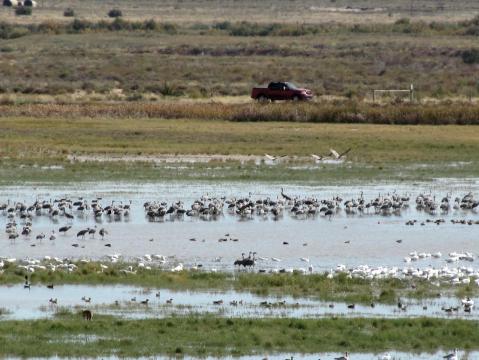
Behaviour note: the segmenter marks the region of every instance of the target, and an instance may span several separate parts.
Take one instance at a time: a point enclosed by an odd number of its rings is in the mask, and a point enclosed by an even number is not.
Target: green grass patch
[[[158,320],[120,320],[106,316],[95,316],[91,322],[82,321],[80,315],[65,315],[61,319],[28,321],[0,321],[0,356],[61,356],[106,356],[110,355],[125,356],[179,355],[209,356],[244,355],[262,353],[266,351],[314,353],[335,351],[368,352],[379,352],[394,349],[399,351],[422,352],[432,352],[456,347],[467,350],[479,350],[479,325],[478,321],[430,319],[426,318],[389,320],[381,319],[351,319],[337,318],[316,320],[310,319],[220,319],[213,317],[177,317]]]
[[[38,270],[29,276],[33,286],[45,286],[52,283],[56,285],[65,284],[84,284],[95,285],[120,284],[138,286],[156,289],[165,288],[176,290],[196,290],[200,291],[217,290],[221,291],[232,290],[243,292],[250,292],[262,295],[305,297],[311,297],[326,301],[339,301],[369,304],[374,302],[390,304],[395,303],[398,297],[424,299],[445,296],[473,296],[478,293],[477,288],[466,285],[451,286],[444,282],[439,288],[424,280],[398,279],[365,280],[357,278],[350,278],[343,274],[330,279],[324,274],[303,275],[299,273],[289,274],[230,273],[222,272],[207,272],[193,271],[171,272],[155,268],[148,270],[138,268],[136,274],[126,274],[120,271],[130,264],[108,264],[109,268],[102,271],[98,262],[85,263],[76,263],[78,268],[75,272]],[[23,282],[26,271],[8,263],[0,279],[0,284],[13,284]]]

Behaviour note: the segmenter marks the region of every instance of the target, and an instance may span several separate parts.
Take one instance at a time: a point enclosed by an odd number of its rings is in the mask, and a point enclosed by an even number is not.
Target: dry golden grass
[[[58,118],[9,117],[0,119],[0,141],[2,145],[0,156],[16,159],[32,159],[64,158],[69,154],[145,155],[150,154],[251,154],[262,155],[266,153],[308,156],[312,153],[325,154],[332,147],[339,151],[351,147],[355,150],[349,156],[350,160],[365,163],[403,163],[465,161],[479,161],[479,126],[399,126],[356,124],[330,124],[262,122],[258,123],[176,119],[178,120],[151,119],[140,117],[128,118],[88,118],[82,117]]]

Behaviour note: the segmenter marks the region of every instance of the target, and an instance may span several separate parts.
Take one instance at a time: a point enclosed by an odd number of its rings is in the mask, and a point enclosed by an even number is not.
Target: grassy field
[[[429,281],[386,279],[373,281],[358,279],[350,279],[345,275],[340,275],[328,280],[327,274],[304,275],[298,274],[219,273],[187,271],[174,273],[157,269],[147,270],[138,269],[138,274],[125,275],[121,270],[125,268],[128,264],[109,264],[109,269],[101,272],[99,263],[91,263],[87,264],[77,263],[79,268],[75,273],[43,271],[39,270],[29,276],[33,286],[47,286],[44,284],[84,284],[97,285],[114,284],[135,285],[155,289],[166,288],[174,290],[201,290],[205,291],[214,290],[231,290],[251,292],[263,295],[274,295],[278,296],[289,295],[297,297],[311,297],[327,301],[338,301],[370,304],[374,302],[390,304],[395,303],[399,297],[421,299],[435,299],[439,296],[456,296],[460,298],[467,296],[475,296],[478,292],[477,287],[465,285],[452,287],[447,284],[443,284],[439,287],[432,285]],[[12,284],[24,282],[25,271],[10,266],[6,268],[4,272],[0,277],[0,284]]]
[[[256,31],[254,24],[232,24],[233,28],[218,29],[208,25],[181,27],[171,24],[173,30],[159,23],[154,31],[130,30],[73,30],[69,33],[59,25],[49,22],[35,32],[0,27],[0,37],[6,37],[0,47],[1,60],[0,65],[0,102],[42,101],[45,95],[52,96],[52,101],[157,101],[165,97],[208,98],[222,96],[249,96],[252,87],[278,79],[288,80],[311,89],[318,95],[360,99],[370,99],[372,89],[407,89],[413,82],[419,99],[435,98],[476,99],[479,95],[479,85],[476,77],[479,55],[467,57],[467,53],[477,48],[478,18],[463,24],[410,23],[407,19],[395,25],[376,23],[361,25],[328,24],[318,28],[318,34],[306,31],[304,36],[299,25],[280,25],[276,33],[267,29],[276,29],[274,24],[260,26]],[[261,34],[264,26],[265,36],[239,36],[244,33]],[[281,36],[281,34],[294,35],[298,31],[300,36]],[[56,61],[60,55],[63,61]]]
[[[400,126],[357,124],[327,124],[276,122],[231,122],[216,120],[129,118],[114,118],[110,117],[90,118],[82,117],[58,118],[7,117],[0,119],[0,164],[3,184],[23,182],[113,181],[206,180],[308,181],[330,183],[376,180],[402,181],[429,180],[435,177],[477,177],[479,173],[479,126]],[[171,154],[179,156],[192,154],[255,155],[262,157],[265,153],[290,156],[277,165],[261,163],[230,161],[215,161],[193,164],[171,164],[147,162],[144,157],[162,154]],[[309,154],[327,154],[331,147],[341,152],[350,147],[354,149],[348,155],[348,162],[338,165],[314,164]],[[95,159],[109,160],[111,156],[130,156],[130,161],[99,162]],[[73,159],[87,155],[92,156],[91,161],[81,162]],[[51,166],[61,167],[52,171]]]
[[[23,160],[48,159],[64,159],[65,155],[94,154],[126,155],[171,154],[225,154],[262,155],[266,152],[278,155],[308,156],[312,153],[327,154],[332,146],[339,151],[350,147],[354,149],[348,157],[352,161],[376,164],[384,162],[399,163],[416,163],[442,161],[477,161],[479,154],[479,126],[397,126],[358,124],[328,124],[265,122],[252,123],[177,119],[173,120],[138,118],[102,118],[98,119],[84,118],[49,118],[45,119],[14,117],[0,119],[0,141],[2,145],[0,156]]]
[[[113,7],[121,9],[124,16],[134,19],[148,19],[152,17],[159,20],[174,21],[185,23],[195,23],[200,20],[207,23],[218,21],[235,19],[239,21],[247,20],[261,22],[279,21],[288,23],[333,21],[338,22],[369,22],[373,21],[390,22],[404,15],[413,16],[418,19],[432,20],[445,19],[449,21],[455,21],[466,18],[473,12],[479,10],[477,3],[473,0],[446,1],[424,0],[417,0],[412,3],[408,0],[337,0],[333,2],[329,0],[303,0],[299,1],[281,0],[259,2],[252,0],[244,0],[240,1],[228,0],[221,1],[221,7],[216,1],[170,0],[158,2],[147,0],[143,0],[132,2],[128,0],[117,0],[113,3],[95,0],[40,0],[38,5],[29,21],[63,20],[63,9],[70,8],[74,9],[77,16],[90,19],[105,19],[108,11]],[[19,17],[15,18],[11,9],[7,8],[0,8],[0,19],[19,22],[28,21]]]
[[[211,317],[168,318],[159,320],[120,320],[105,316],[95,316],[91,322],[82,321],[80,315],[65,315],[53,320],[19,321],[0,321],[0,356],[38,357],[53,356],[100,356],[115,355],[120,357],[129,356],[175,355],[214,356],[260,354],[275,352],[313,353],[334,351],[379,352],[394,349],[401,351],[422,352],[446,351],[456,347],[468,350],[479,350],[478,322],[466,320],[414,319],[383,320],[377,319],[332,319],[310,320],[275,319],[218,319]]]

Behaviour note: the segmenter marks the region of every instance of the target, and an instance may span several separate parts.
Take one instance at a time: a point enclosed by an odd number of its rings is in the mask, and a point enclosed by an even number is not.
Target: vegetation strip
[[[237,291],[251,292],[262,295],[291,295],[297,297],[309,296],[327,301],[334,301],[355,302],[369,304],[375,302],[391,304],[396,302],[399,297],[423,299],[428,298],[437,298],[443,296],[455,296],[459,298],[466,296],[472,296],[478,293],[478,288],[474,285],[462,285],[454,286],[443,284],[438,287],[425,280],[407,279],[403,280],[395,279],[365,280],[358,278],[348,278],[346,274],[341,274],[329,279],[326,274],[303,275],[298,273],[290,274],[274,274],[210,272],[194,271],[171,272],[153,268],[149,270],[138,268],[136,274],[126,274],[121,270],[126,268],[129,264],[108,264],[108,269],[102,271],[99,263],[91,263],[85,264],[78,262],[76,272],[39,270],[29,275],[32,286],[39,286],[67,284],[83,284],[96,285],[117,284],[141,286],[156,289],[167,288],[175,290],[222,291],[233,289]],[[8,263],[0,276],[0,284],[18,284],[22,283],[27,272]]]
[[[378,319],[346,319],[336,318],[316,320],[268,319],[253,320],[233,318],[223,319],[212,317],[177,317],[158,320],[120,320],[106,316],[94,316],[91,322],[83,321],[80,315],[65,315],[58,319],[30,321],[0,321],[0,356],[38,357],[51,356],[99,356],[103,355],[132,356],[147,356],[161,354],[173,355],[216,356],[257,354],[271,352],[302,352],[307,353],[352,351],[357,352],[378,352],[390,350],[417,352],[433,352],[443,349],[459,348],[467,350],[479,350],[479,325],[478,321],[427,319],[429,318],[388,320]]]
[[[125,20],[119,17],[111,21],[102,20],[95,22],[75,18],[72,22],[49,21],[36,24],[14,24],[7,22],[0,22],[0,39],[12,39],[32,34],[100,32],[111,31],[154,31],[174,35],[178,33],[213,34],[246,37],[255,36],[300,36],[324,34],[333,34],[364,33],[368,34],[385,33],[440,35],[450,35],[475,36],[479,35],[479,19],[477,15],[474,19],[458,22],[434,22],[416,21],[411,22],[409,18],[402,18],[393,23],[337,24],[338,23],[309,24],[257,23],[244,21],[240,22],[223,21],[212,24],[203,24],[199,23],[189,26],[179,25],[172,23],[158,22],[152,19],[141,21]],[[21,8],[22,10],[32,12],[27,8]]]
[[[200,102],[178,102],[170,101],[161,103],[150,103],[146,102],[109,104],[105,103],[79,104],[50,104],[0,105],[0,118],[33,117],[56,118],[57,123],[62,118],[70,119],[87,118],[97,119],[114,118],[146,118],[206,120],[224,120],[236,122],[286,122],[360,124],[432,125],[479,125],[479,104],[464,102],[451,102],[414,104],[374,104],[357,101],[343,101],[269,104],[269,105],[249,103],[245,104],[208,103]]]

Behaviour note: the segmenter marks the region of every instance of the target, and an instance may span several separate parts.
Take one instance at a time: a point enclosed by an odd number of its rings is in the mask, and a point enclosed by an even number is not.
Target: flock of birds
[[[151,221],[158,221],[168,216],[171,218],[196,217],[206,220],[217,219],[225,213],[243,218],[265,217],[272,216],[276,221],[286,213],[297,219],[303,219],[320,216],[330,219],[343,211],[347,216],[360,215],[379,215],[383,216],[394,215],[400,216],[403,210],[410,207],[410,194],[400,195],[395,193],[379,195],[373,199],[367,201],[361,192],[358,198],[344,199],[339,196],[334,196],[328,199],[319,199],[315,197],[299,197],[286,194],[282,188],[280,194],[275,198],[267,197],[254,199],[250,196],[244,197],[230,197],[211,198],[207,195],[195,200],[189,207],[181,201],[177,201],[170,204],[164,201],[147,201],[143,205],[147,218]],[[461,215],[471,212],[475,213],[479,206],[479,200],[475,200],[473,193],[467,193],[466,195],[452,199],[448,193],[439,203],[434,195],[419,194],[415,199],[416,210],[433,216],[440,214],[445,215],[453,211],[459,211]],[[452,224],[479,224],[479,220],[451,219]],[[427,219],[419,223],[424,224],[432,222],[439,225],[446,222],[445,219]],[[417,219],[407,220],[406,225],[413,225],[418,223]]]
[[[336,196],[326,199],[288,195],[281,189],[280,195],[275,198],[267,197],[253,199],[251,195],[244,197],[214,197],[204,196],[192,202],[191,206],[186,206],[181,200],[169,204],[164,201],[147,201],[142,205],[146,216],[151,222],[168,217],[172,218],[195,217],[206,219],[215,219],[227,214],[243,218],[264,217],[271,216],[275,219],[280,219],[285,212],[295,219],[302,219],[317,215],[331,219],[343,210],[347,216],[371,214],[387,216],[392,214],[400,215],[403,210],[410,207],[411,195],[383,194],[369,200],[365,199],[362,192],[357,198],[346,199]],[[52,241],[73,231],[73,223],[75,219],[91,219],[95,221],[95,226],[75,230],[76,238],[95,238],[97,233],[103,240],[109,233],[104,227],[97,227],[104,219],[114,222],[128,220],[130,215],[132,202],[113,201],[106,206],[102,205],[102,198],[97,198],[92,200],[61,198],[34,202],[8,201],[0,204],[0,214],[6,217],[5,231],[12,242],[19,237],[34,238],[40,242],[47,239]],[[390,278],[401,278],[424,279],[432,281],[446,281],[453,285],[475,283],[479,286],[479,271],[466,266],[452,268],[447,265],[440,268],[429,267],[422,269],[411,267],[370,267],[365,265],[349,268],[339,264],[335,270],[331,269],[327,276],[331,278],[340,274],[345,274],[351,278],[373,279]],[[479,207],[479,202],[471,192],[453,199],[449,194],[439,200],[433,194],[419,194],[415,199],[415,210],[434,216],[453,212],[460,214],[475,213]],[[25,259],[18,262],[18,267],[30,273],[39,270],[62,271],[75,272],[78,266],[68,259],[51,258],[47,256],[43,260]],[[253,267],[265,261],[281,262],[281,259],[260,257],[254,251],[234,261],[234,265],[240,267]],[[49,218],[53,224],[58,224],[61,219],[65,223],[47,233],[33,233],[34,218]],[[137,259],[137,268],[151,269],[154,262],[165,264],[169,259],[160,255],[146,255]],[[412,252],[403,259],[408,263],[430,258],[442,258],[442,253],[422,253]],[[474,255],[467,252],[451,252],[446,262],[453,263],[460,261],[474,261]],[[434,223],[438,225],[446,223],[445,218],[420,220],[412,219],[407,221],[406,225]],[[268,272],[292,272],[313,273],[313,267],[310,263],[307,268],[291,269],[272,269]],[[469,298],[463,298],[462,307],[465,312],[471,312],[475,302]],[[331,149],[329,157],[336,160],[342,160],[351,149],[339,153]],[[479,224],[479,220],[451,219],[451,224]],[[0,272],[7,263],[16,263],[16,259],[0,258]],[[181,271],[186,268],[179,262],[171,266],[170,271]],[[458,360],[457,350],[443,357],[449,360]],[[127,274],[134,274],[137,270],[132,266],[127,266],[123,271]],[[118,254],[109,256],[109,261],[118,262],[121,256]],[[322,161],[328,157],[312,154],[314,161]],[[459,307],[442,308],[447,313],[457,312]],[[265,154],[266,159],[274,162],[281,158]],[[351,360],[348,352],[335,360]],[[48,300],[53,306],[59,302],[55,297]],[[406,310],[405,304],[398,300],[398,306],[402,310]],[[26,276],[24,287],[30,289],[31,285]],[[213,305],[223,305],[223,300],[214,300]],[[238,241],[226,233],[225,240]],[[386,360],[392,359],[389,353],[380,358]],[[108,265],[101,263],[101,271],[108,269]],[[141,304],[148,305],[149,299],[140,300]],[[89,303],[92,298],[84,297],[82,301]],[[174,299],[168,298],[165,303],[171,304]],[[239,303],[233,301],[229,304],[236,307]],[[309,258],[300,258],[304,262],[309,263]],[[266,272],[266,269],[259,268],[258,272]],[[78,242],[71,245],[79,248]],[[53,289],[54,285],[49,283],[48,287]],[[264,306],[272,305],[266,302]]]
[[[282,188],[280,194],[276,197],[254,198],[250,195],[245,197],[210,197],[206,195],[194,201],[188,206],[182,201],[169,202],[163,201],[146,201],[143,205],[146,218],[150,221],[160,221],[166,217],[173,220],[188,217],[195,217],[207,220],[215,220],[226,214],[243,218],[266,218],[270,216],[275,220],[279,220],[286,213],[295,219],[304,219],[318,216],[330,219],[344,211],[347,216],[362,215],[401,215],[402,211],[410,207],[411,198],[409,194],[400,195],[395,193],[381,194],[367,201],[362,193],[356,198],[344,199],[337,195],[326,200],[310,196],[306,197],[287,195]],[[30,204],[21,201],[0,203],[0,214],[7,217],[5,229],[9,239],[14,240],[21,236],[32,237],[39,241],[47,239],[54,241],[58,235],[63,235],[71,230],[75,219],[95,221],[95,225],[76,231],[77,238],[93,237],[98,233],[102,239],[109,233],[105,228],[97,229],[97,224],[101,224],[104,219],[111,222],[128,221],[130,216],[132,202],[113,201],[104,207],[100,198],[89,201],[82,198],[76,200],[63,198],[46,201],[37,200]],[[471,192],[453,199],[449,194],[438,201],[433,194],[419,194],[415,200],[417,211],[432,215],[447,214],[452,211],[460,215],[477,212],[479,202]],[[33,220],[40,217],[49,218],[55,225],[61,220],[65,221],[64,225],[52,230],[48,233],[42,232],[33,235]],[[446,223],[445,218],[419,220],[413,219],[407,221],[406,225],[434,223],[438,225]],[[451,219],[451,224],[479,224],[479,220]]]
[[[312,154],[310,155],[311,157],[316,163],[321,162],[327,160],[332,160],[339,161],[343,160],[346,156],[352,149],[353,148],[348,148],[348,149],[340,153],[335,150],[331,148],[329,154],[325,155],[317,154]],[[282,155],[278,156],[272,155],[265,153],[267,154],[264,154],[265,159],[269,161],[274,163],[283,158],[287,158],[287,155]]]
[[[105,217],[108,221],[120,221],[127,220],[130,214],[131,206],[131,201],[125,205],[123,202],[116,203],[113,200],[110,205],[104,206],[101,203],[102,198],[97,198],[90,201],[82,198],[75,200],[64,198],[41,201],[37,200],[30,204],[25,202],[17,201],[13,202],[9,200],[4,203],[0,203],[0,214],[4,215],[7,219],[5,227],[5,231],[9,239],[13,241],[22,236],[28,239],[33,238],[40,242],[46,239],[53,241],[57,239],[58,235],[65,235],[72,231],[73,223],[76,218],[82,220],[90,218],[100,225]],[[66,223],[56,229],[52,229],[50,233],[41,232],[33,235],[33,221],[38,218],[49,218],[53,224],[58,224],[61,219]],[[108,232],[105,228],[97,228],[96,224],[92,227],[88,227],[77,230],[76,237],[84,240],[87,236],[94,239],[97,232],[103,241]],[[79,243],[73,243],[72,247],[79,247]],[[29,246],[33,247],[37,245],[33,243]],[[105,244],[105,246],[111,246],[111,244]]]
[[[458,351],[458,349],[454,349],[453,352],[450,353],[443,356],[443,359],[450,360],[459,360]],[[335,356],[334,360],[349,360],[353,359],[350,356],[349,352],[345,352],[342,356],[336,357]],[[379,355],[378,360],[392,360],[395,358],[389,353],[384,353],[386,354]],[[294,360],[293,356],[289,357],[291,358],[287,358],[284,360]],[[267,360],[267,358],[263,358],[263,360]],[[322,359],[317,359],[320,360]]]

